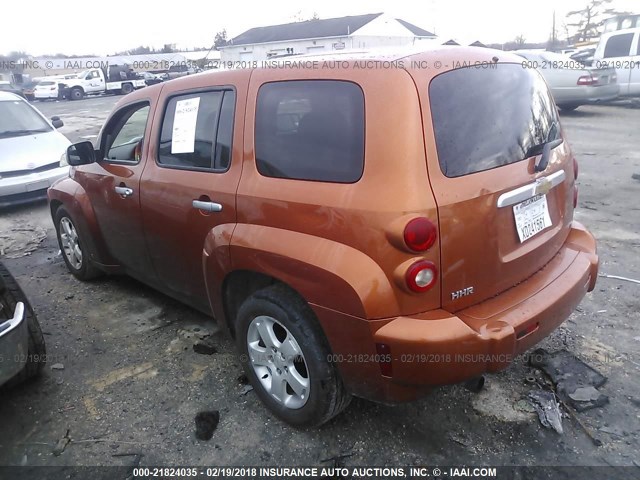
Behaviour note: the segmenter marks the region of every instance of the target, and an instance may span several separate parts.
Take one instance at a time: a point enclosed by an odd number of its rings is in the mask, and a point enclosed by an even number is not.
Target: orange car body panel
[[[122,269],[213,315],[223,324],[230,324],[223,307],[225,278],[237,271],[257,272],[288,284],[310,303],[330,344],[337,365],[348,390],[359,396],[389,402],[406,401],[432,386],[456,382],[501,369],[556,328],[595,285],[598,263],[594,238],[573,219],[573,156],[566,142],[554,150],[545,172],[534,172],[535,157],[493,170],[447,179],[440,169],[430,113],[429,83],[461,62],[498,62],[516,62],[515,57],[484,49],[441,49],[409,56],[384,59],[404,62],[401,68],[359,69],[356,59],[345,59],[342,68],[271,68],[211,73],[185,77],[128,94],[115,108],[145,100],[152,105],[144,139],[142,162],[132,166],[111,165],[102,161],[72,169],[72,176],[49,189],[50,201],[68,205],[74,217],[83,221],[96,246],[92,257],[99,265],[113,265],[117,242],[133,240],[134,247]],[[254,141],[256,101],[260,87],[268,82],[323,79],[353,82],[363,90],[365,102],[365,158],[363,176],[353,185],[265,177],[256,168]],[[165,104],[173,94],[231,87],[236,93],[231,167],[224,173],[184,171],[157,165],[157,146]],[[567,179],[547,194],[553,226],[521,245],[516,235],[511,208],[496,208],[500,194],[564,169]],[[408,220],[426,216],[438,227],[439,236],[428,252],[412,253],[404,244],[402,233]],[[439,271],[437,283],[427,293],[413,293],[405,286],[403,273],[412,262],[423,259],[431,261]],[[103,194],[104,203],[95,207],[87,199],[122,182],[135,183],[134,203]],[[210,198],[224,205],[221,213],[205,214],[190,207],[192,199]],[[382,375],[376,344],[384,344],[392,355],[391,375]],[[471,284],[475,294],[454,299],[452,293]],[[441,60],[441,68],[416,68]],[[120,232],[106,231],[100,224],[120,227]]]

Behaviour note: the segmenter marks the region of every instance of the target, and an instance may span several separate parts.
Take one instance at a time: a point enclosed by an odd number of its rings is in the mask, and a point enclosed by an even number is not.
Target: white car
[[[45,81],[41,81],[35,86],[34,91],[34,98],[37,100],[52,99],[50,98],[57,99],[59,95],[58,81],[47,80]]]
[[[582,105],[611,101],[618,97],[620,90],[615,69],[604,66],[600,68],[587,67],[578,61],[567,56],[545,51],[538,51],[521,50],[514,52],[527,60],[522,64],[524,68],[536,68],[544,78],[550,88],[556,104],[561,109],[565,111],[574,110]]]
[[[609,66],[616,69],[620,90],[620,95],[626,97],[640,97],[640,28],[634,28],[612,32],[602,35],[602,36],[594,54],[594,64],[598,66]]]
[[[0,92],[0,207],[27,202],[46,197],[47,189],[57,180],[68,175],[69,169],[66,160],[66,151],[71,142],[63,135],[55,130],[64,124],[58,117],[52,117],[51,122],[24,99],[12,93]]]

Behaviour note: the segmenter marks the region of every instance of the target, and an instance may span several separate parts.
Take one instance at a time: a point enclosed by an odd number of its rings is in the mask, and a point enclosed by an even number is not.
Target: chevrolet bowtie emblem
[[[546,178],[541,178],[536,181],[535,191],[534,194],[537,195],[545,195],[551,190],[552,186],[552,182],[545,177]]]

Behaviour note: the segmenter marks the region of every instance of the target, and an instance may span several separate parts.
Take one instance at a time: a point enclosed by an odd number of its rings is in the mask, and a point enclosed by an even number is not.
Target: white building
[[[329,19],[306,21],[280,25],[253,28],[232,39],[227,46],[222,48],[222,61],[228,62],[243,61],[260,61],[279,56],[331,52],[336,50],[410,46],[421,40],[434,40],[434,34],[403,20],[394,18],[383,13],[378,13]]]

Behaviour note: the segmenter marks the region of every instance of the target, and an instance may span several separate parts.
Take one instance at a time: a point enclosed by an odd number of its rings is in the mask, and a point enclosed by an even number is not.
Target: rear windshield
[[[554,139],[559,131],[556,108],[545,82],[535,69],[525,68],[520,64],[499,64],[492,68],[466,67],[444,73],[434,78],[429,86],[429,92],[433,122],[440,166],[446,177],[457,177],[503,166],[526,159],[531,148]]]

